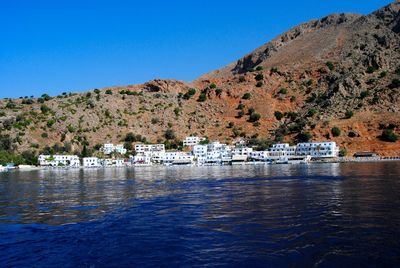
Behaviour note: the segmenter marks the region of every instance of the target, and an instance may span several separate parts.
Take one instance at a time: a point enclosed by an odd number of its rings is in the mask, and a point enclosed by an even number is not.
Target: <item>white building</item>
[[[312,142],[308,143],[299,143],[297,146],[296,154],[299,155],[308,155],[312,157],[313,158],[331,158],[338,157],[339,155],[339,148],[336,144],[335,142]]]
[[[138,153],[155,152],[165,152],[165,145],[163,144],[136,144],[135,147],[135,152]]]
[[[151,160],[152,160],[151,156],[150,156],[143,154],[137,154],[131,158],[131,162],[132,164],[141,165],[148,165],[152,164]]]
[[[86,167],[100,167],[102,166],[101,163],[100,159],[96,157],[85,157],[87,158],[83,158],[83,166]]]
[[[105,167],[120,167],[124,166],[124,160],[122,159],[101,159],[100,161],[102,166]]]
[[[178,152],[166,152],[162,161],[165,164],[181,165],[188,164],[192,164],[193,162],[194,156],[190,154],[182,152],[176,151]]]
[[[233,155],[243,156],[247,156],[249,157],[253,151],[253,148],[242,146],[238,147],[237,147],[233,149],[232,154]]]
[[[193,148],[193,154],[196,158],[198,163],[202,164],[206,163],[211,164],[220,164],[224,162],[230,162],[232,158],[232,148],[226,144],[222,144],[218,142],[214,142],[206,145],[195,145]]]
[[[184,147],[185,146],[189,146],[191,147],[199,144],[200,142],[205,140],[205,138],[194,136],[189,136],[188,138],[187,136],[183,142]]]
[[[114,145],[110,143],[108,144],[104,144],[102,148],[99,150],[101,151],[105,154],[107,155],[111,154],[115,152],[116,153],[121,154],[123,155],[127,153],[127,150],[125,149],[123,144],[115,145],[114,147]]]
[[[70,167],[79,167],[80,165],[80,160],[78,156],[74,155],[40,155],[38,159],[41,166],[50,166],[55,167],[59,166]]]

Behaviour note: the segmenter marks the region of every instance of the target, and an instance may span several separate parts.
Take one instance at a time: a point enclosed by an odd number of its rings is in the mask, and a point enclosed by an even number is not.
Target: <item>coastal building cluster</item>
[[[306,163],[312,160],[336,158],[339,156],[339,149],[335,142],[330,141],[322,142],[314,142],[300,143],[296,145],[290,145],[286,143],[275,144],[267,150],[261,151],[257,151],[243,142],[233,145],[228,145],[217,141],[208,143],[206,139],[199,137],[188,137],[183,141],[186,151],[167,151],[164,144],[135,144],[134,149],[135,153],[127,158],[119,158],[114,155],[126,155],[127,151],[123,145],[104,144],[99,151],[105,156],[104,158],[94,157],[86,157],[81,159],[77,156],[73,155],[39,155],[39,162],[41,166],[62,167],[108,167],[137,166],[145,166],[158,164],[167,165],[221,165],[253,163]]]

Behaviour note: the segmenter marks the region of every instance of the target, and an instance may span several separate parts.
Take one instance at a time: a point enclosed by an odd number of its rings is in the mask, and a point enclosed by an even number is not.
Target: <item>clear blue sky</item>
[[[109,86],[141,83],[156,78],[173,78],[190,81],[202,74],[221,67],[237,59],[285,31],[300,23],[336,12],[349,12],[367,14],[393,1],[375,0],[343,0],[275,1],[255,0],[251,1],[213,0],[128,1],[120,0],[107,1],[97,0],[0,0],[0,98],[48,94],[55,95],[65,91],[81,91]]]

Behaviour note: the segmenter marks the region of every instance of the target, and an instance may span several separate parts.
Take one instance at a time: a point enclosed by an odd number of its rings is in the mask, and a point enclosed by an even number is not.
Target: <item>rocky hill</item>
[[[230,65],[201,77],[192,83],[170,80],[156,80],[143,84],[92,90],[81,94],[67,93],[54,97],[43,95],[40,99],[27,97],[11,100],[0,100],[0,150],[37,153],[44,151],[58,151],[81,152],[83,148],[90,150],[100,143],[128,141],[128,147],[132,141],[164,142],[173,147],[185,136],[193,134],[205,136],[229,143],[239,136],[262,148],[274,141],[336,140],[350,154],[356,151],[375,151],[383,155],[400,155],[400,141],[396,141],[396,134],[400,134],[400,2],[396,2],[366,16],[351,14],[336,14],[300,25],[287,32]]]

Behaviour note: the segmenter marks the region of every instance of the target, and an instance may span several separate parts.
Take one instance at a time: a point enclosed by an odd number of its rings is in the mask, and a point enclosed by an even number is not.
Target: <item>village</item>
[[[254,148],[246,145],[245,141],[241,140],[232,145],[223,144],[218,141],[210,142],[204,138],[193,136],[184,138],[183,145],[186,150],[167,151],[164,144],[145,144],[141,143],[134,146],[134,155],[129,155],[129,157],[122,157],[128,153],[123,145],[116,145],[109,143],[103,145],[99,150],[105,157],[86,157],[82,159],[75,155],[39,155],[39,165],[43,167],[95,168],[106,167],[141,166],[162,165],[194,165],[198,166],[217,165],[269,164],[293,164],[308,163],[311,161],[333,161],[339,157],[339,148],[334,141],[300,143],[293,145],[286,143],[273,144],[269,149],[262,151],[253,150]]]

